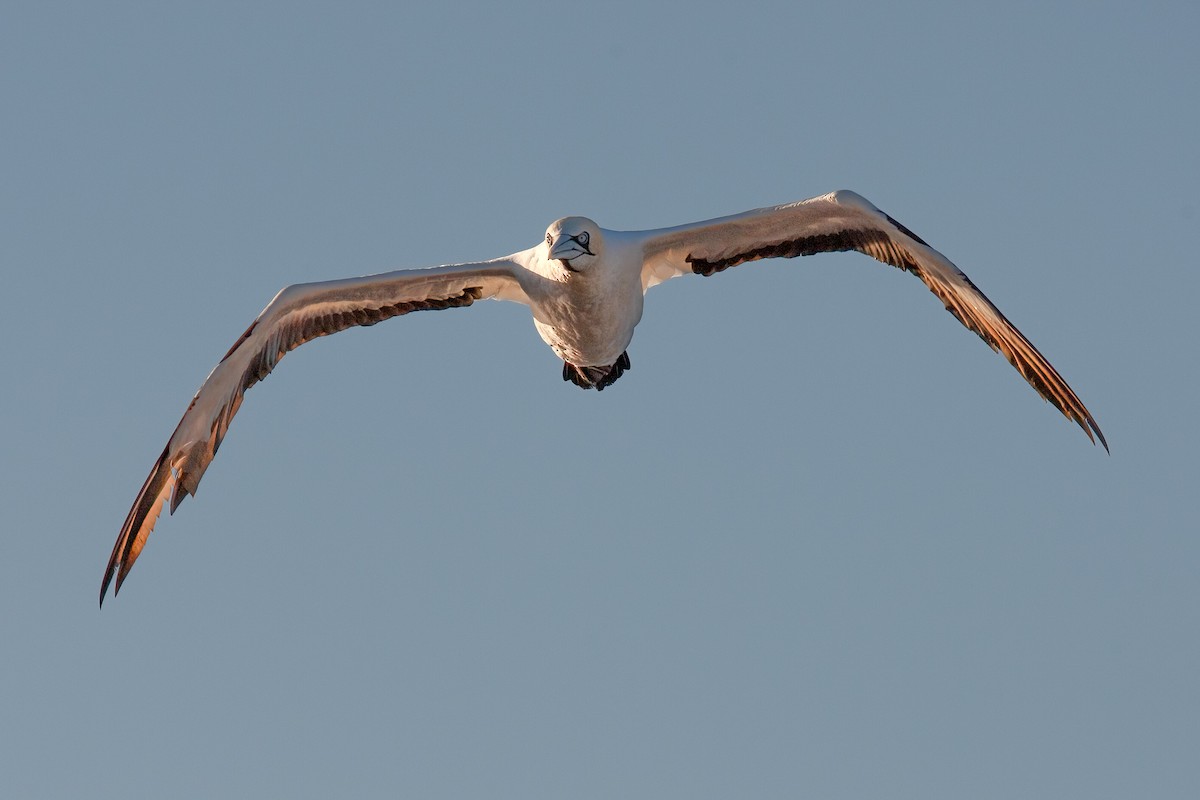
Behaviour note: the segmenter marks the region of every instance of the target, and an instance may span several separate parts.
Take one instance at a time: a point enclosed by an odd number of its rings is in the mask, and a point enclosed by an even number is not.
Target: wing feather
[[[1080,426],[1089,438],[1108,448],[1105,437],[1084,404],[1044,356],[955,265],[911,231],[855,193],[845,190],[804,201],[673,228],[644,232],[643,287],[648,288],[667,279],[692,272],[706,277],[746,262],[775,257],[789,258],[827,252],[854,250],[916,275],[942,302],[947,311],[1007,359],[1041,396]]]
[[[373,325],[386,319],[420,310],[436,310],[469,306],[478,299],[491,298],[528,302],[516,276],[521,253],[505,259],[421,270],[404,270],[367,277],[290,286],[280,292],[239,338],[202,384],[142,487],[117,538],[104,575],[100,595],[101,604],[114,577],[116,595],[151,533],[165,503],[172,514],[186,495],[194,495],[203,474],[215,456],[248,389],[268,375],[286,353],[307,342],[352,327]]]

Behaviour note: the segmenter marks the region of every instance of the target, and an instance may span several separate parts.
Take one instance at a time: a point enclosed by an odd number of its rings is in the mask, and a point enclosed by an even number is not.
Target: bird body
[[[709,276],[734,266],[766,258],[785,258],[853,249],[918,276],[960,322],[1005,356],[1034,388],[1093,439],[1107,445],[1092,415],[1053,367],[955,265],[898,222],[855,193],[844,190],[803,201],[670,228],[642,231],[607,231],[586,217],[565,217],[549,225],[543,242],[531,248],[493,260],[290,286],[279,292],[205,379],[140,491],[114,546],[101,587],[101,603],[115,575],[115,595],[141,551],[165,503],[172,513],[185,496],[194,495],[248,389],[271,372],[283,355],[311,339],[416,311],[464,307],[482,298],[519,302],[529,307],[538,333],[564,363],[563,378],[583,388],[605,389],[631,367],[627,349],[642,315],[644,292],[661,282],[689,273]]]
[[[611,365],[626,351],[643,311],[644,295],[641,278],[643,260],[641,242],[635,237],[603,229],[587,218],[573,217],[552,224],[548,233],[553,237],[562,236],[561,226],[568,225],[567,231],[586,231],[593,256],[586,254],[571,260],[574,266],[568,267],[539,248],[532,250],[527,270],[540,274],[548,272],[550,276],[539,289],[528,293],[535,325],[542,338],[563,361],[572,365],[597,367]]]

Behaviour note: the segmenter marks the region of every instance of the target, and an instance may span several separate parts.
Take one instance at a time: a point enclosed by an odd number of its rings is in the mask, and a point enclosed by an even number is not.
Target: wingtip
[[[169,446],[162,454],[147,478],[127,517],[114,546],[102,580],[99,602],[102,609],[109,585],[113,587],[113,597],[117,596],[125,578],[140,555],[146,541],[158,518],[167,495],[174,487],[174,476],[167,464]]]
[[[117,579],[112,593],[114,597],[118,594],[124,577],[116,559],[116,551],[110,561],[105,572],[100,591],[99,600],[99,606],[102,608],[108,592],[109,587],[115,575]]]
[[[99,596],[99,607],[102,609],[105,600],[112,575],[111,567],[106,573],[102,583]]]
[[[1111,455],[1111,451],[1104,435],[1095,420],[1085,409],[1084,412],[1085,416],[1075,418],[1075,420],[1088,437],[1092,444],[1096,446],[1097,442],[1105,449],[1106,454]]]

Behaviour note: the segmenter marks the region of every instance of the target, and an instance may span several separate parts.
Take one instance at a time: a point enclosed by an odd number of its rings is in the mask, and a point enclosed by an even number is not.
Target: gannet
[[[406,269],[363,277],[294,285],[282,289],[238,339],[201,385],[142,487],[115,542],[101,585],[100,604],[115,574],[114,596],[141,552],[165,503],[172,514],[187,495],[194,495],[248,389],[269,374],[285,354],[309,340],[357,326],[367,326],[414,311],[466,307],[481,299],[511,300],[529,306],[537,332],[563,362],[563,379],[585,389],[604,390],[631,368],[627,349],[643,312],[643,298],[649,287],[691,272],[705,277],[751,261],[854,250],[915,275],[933,292],[955,318],[1005,357],[1038,393],[1107,449],[1107,443],[1092,415],[1058,372],[954,264],[907,228],[854,192],[843,190],[810,199],[674,227],[641,231],[607,231],[588,218],[571,215],[553,222],[538,245],[499,259],[421,269]]]

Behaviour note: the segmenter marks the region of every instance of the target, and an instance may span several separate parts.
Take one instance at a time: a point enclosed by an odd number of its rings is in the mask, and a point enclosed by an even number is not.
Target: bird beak
[[[565,234],[560,234],[554,241],[550,249],[550,258],[566,262],[586,252],[573,237]]]

